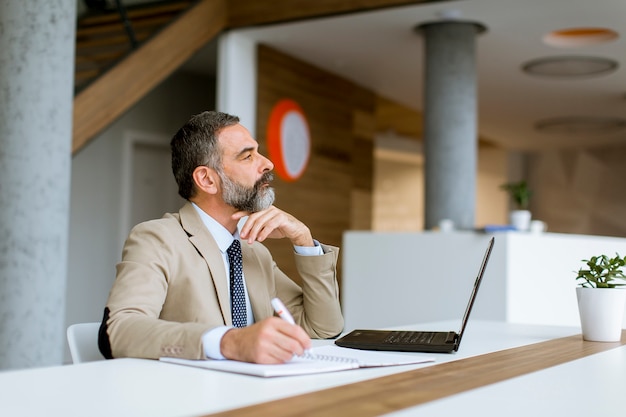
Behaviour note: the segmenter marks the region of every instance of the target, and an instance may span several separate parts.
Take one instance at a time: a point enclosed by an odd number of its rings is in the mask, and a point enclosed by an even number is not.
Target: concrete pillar
[[[76,0],[1,0],[0,5],[0,370],[61,364],[64,356],[65,331],[64,326],[68,236],[75,36],[76,16]]]
[[[477,116],[475,50],[475,36],[485,28],[480,25],[472,22],[449,20],[424,24],[417,27],[418,32],[422,33],[425,41],[424,118],[425,200],[425,229],[430,229],[438,225],[441,220],[446,219],[452,220],[457,229],[474,229],[476,190],[477,148]]]

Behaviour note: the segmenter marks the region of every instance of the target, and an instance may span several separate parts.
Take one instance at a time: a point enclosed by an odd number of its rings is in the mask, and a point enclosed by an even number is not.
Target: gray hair
[[[221,172],[222,168],[221,151],[218,141],[218,134],[222,129],[239,123],[239,117],[216,111],[205,111],[205,112],[192,116],[188,122],[177,131],[170,143],[172,162],[172,170],[179,189],[179,196],[188,200],[196,194],[196,190],[193,175],[194,170],[199,166],[206,166]]]

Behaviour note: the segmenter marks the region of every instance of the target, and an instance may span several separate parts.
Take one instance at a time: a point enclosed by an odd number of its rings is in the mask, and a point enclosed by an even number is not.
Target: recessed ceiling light
[[[562,117],[547,119],[540,121],[535,124],[535,129],[542,132],[560,134],[587,134],[610,133],[626,128],[626,120],[620,118],[608,117],[576,116]]]
[[[557,30],[546,34],[543,38],[544,43],[552,46],[568,48],[579,47],[598,44],[612,41],[618,38],[619,34],[611,29],[601,28],[591,28],[582,27],[578,28],[572,28]]]
[[[522,70],[532,75],[555,77],[580,77],[602,75],[614,71],[618,66],[617,62],[610,59],[597,57],[579,56],[558,56],[554,57],[541,58],[531,61],[523,65]]]

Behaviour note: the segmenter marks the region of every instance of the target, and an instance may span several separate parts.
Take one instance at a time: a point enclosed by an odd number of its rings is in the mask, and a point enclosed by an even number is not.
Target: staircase
[[[153,3],[91,12],[79,19],[77,28],[75,90],[73,113],[73,136],[72,153],[74,154],[184,63],[211,40],[227,29],[282,22],[370,10],[407,4],[435,2],[442,0],[210,0],[161,0]],[[111,0],[89,0],[94,4],[108,4]],[[116,0],[116,4],[122,4],[124,0]]]
[[[181,1],[162,2],[130,7],[120,10],[115,8],[98,11],[91,11],[78,19],[76,33],[75,92],[79,92],[90,83],[175,19],[192,5],[192,0],[179,0]]]
[[[205,0],[189,1],[177,0],[129,8],[126,12],[133,33],[131,37],[117,11],[82,18],[77,29],[76,75],[76,91],[73,109],[73,133],[72,154],[76,153],[99,133],[118,118],[216,36],[226,28],[227,20],[226,0]],[[137,43],[134,48],[132,37]]]

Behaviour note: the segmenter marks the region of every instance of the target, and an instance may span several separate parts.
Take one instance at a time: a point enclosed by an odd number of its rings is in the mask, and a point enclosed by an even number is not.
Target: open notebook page
[[[193,360],[165,357],[159,359],[164,362],[215,370],[265,377],[300,375],[330,372],[369,367],[396,366],[432,362],[434,358],[420,354],[395,354],[355,349],[344,348],[334,345],[326,345],[311,349],[311,355],[304,357],[295,357],[287,363],[271,365],[259,364],[229,360]]]

